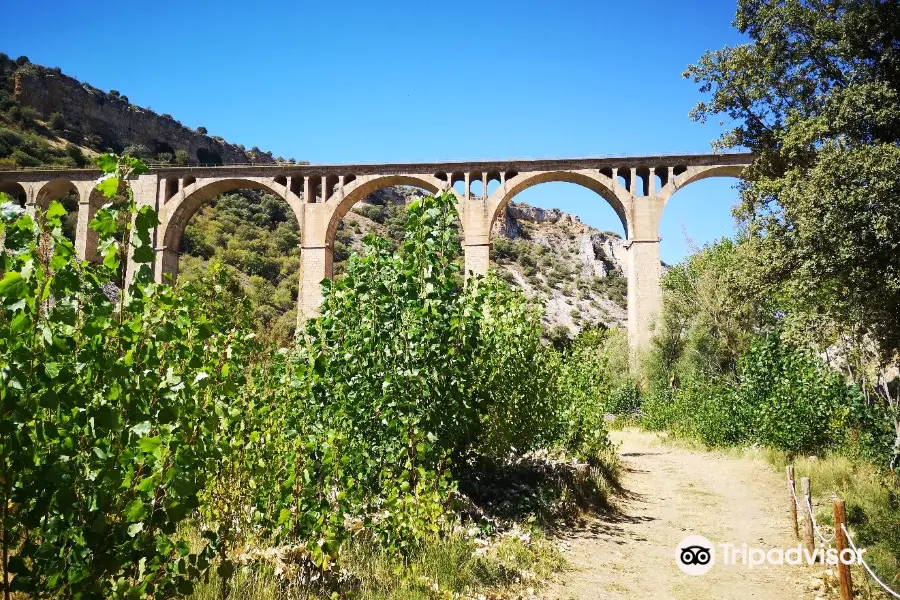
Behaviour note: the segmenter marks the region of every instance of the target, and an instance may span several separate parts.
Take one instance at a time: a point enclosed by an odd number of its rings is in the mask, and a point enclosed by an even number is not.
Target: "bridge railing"
[[[342,166],[338,164],[318,165],[303,161],[292,162],[275,160],[267,162],[252,162],[192,163],[182,164],[164,163],[156,161],[145,161],[148,167],[152,169],[215,168],[223,169],[247,167],[279,167],[287,169],[310,166]],[[488,158],[416,161],[425,164],[463,164],[500,162],[504,163],[538,161],[566,160],[574,157],[560,157],[551,158],[542,157]],[[90,166],[81,167],[66,165],[22,166],[8,166],[0,166],[0,172],[66,171],[98,171],[98,167]],[[703,154],[694,150],[678,152],[650,153],[639,155],[622,153],[597,155],[586,157],[575,157],[579,159],[605,159],[653,157],[668,157],[687,156]],[[745,154],[745,150],[730,149],[723,151],[719,151],[708,154],[724,155]],[[389,160],[378,162],[364,162],[346,163],[356,166],[372,166],[382,164],[391,164]]]

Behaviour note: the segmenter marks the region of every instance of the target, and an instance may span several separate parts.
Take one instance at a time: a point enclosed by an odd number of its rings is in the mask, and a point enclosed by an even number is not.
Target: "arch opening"
[[[633,190],[631,178],[631,173],[630,169],[624,167],[618,169],[616,173],[617,174],[616,179],[617,185],[625,189],[629,192],[633,194]]]
[[[582,329],[602,324],[609,327],[624,327],[627,321],[627,278],[626,221],[612,205],[618,202],[608,187],[598,199],[597,181],[591,183],[572,177],[556,177],[536,182],[514,191],[515,198],[502,208],[491,233],[491,260],[500,275],[529,294],[543,297],[546,306],[544,322],[549,338],[570,337]]]
[[[291,210],[293,218],[298,221],[301,208],[300,200],[291,194],[289,190],[272,179],[267,181],[251,179],[226,179],[206,183],[194,184],[185,188],[167,201],[162,210],[165,215],[165,233],[161,244],[168,250],[179,252],[182,235],[191,217],[207,203],[221,195],[242,190],[252,190],[266,192],[286,202]]]
[[[475,198],[480,198],[484,197],[485,188],[480,173],[473,173],[470,182],[470,197]]]
[[[296,309],[299,291],[301,229],[293,207],[282,195],[285,189],[250,181],[235,180],[226,186],[208,186],[195,190],[178,209],[166,232],[166,250],[173,251],[177,266],[172,275],[177,277],[180,285],[207,277],[213,264],[218,264],[231,274],[244,293],[253,299],[255,307],[251,318],[261,337],[280,343],[289,341],[293,336],[297,321]]]
[[[76,242],[76,234],[80,197],[78,189],[71,181],[64,179],[56,179],[49,182],[38,191],[36,203],[41,210],[47,210],[52,201],[58,201],[66,211],[61,220],[62,224],[62,231],[65,237],[74,243]],[[93,234],[93,241],[91,259],[96,253],[96,234]],[[92,219],[98,207],[94,206],[90,215]]]
[[[667,201],[659,222],[660,254],[663,264],[673,264],[678,263],[707,244],[712,243],[724,237],[733,238],[737,231],[732,209],[738,200],[737,184],[739,179],[728,175],[712,176],[700,180],[695,180],[681,189]]]
[[[622,227],[622,232],[625,236],[629,235],[627,212],[625,207],[612,189],[595,177],[583,173],[566,171],[553,171],[527,175],[512,182],[507,181],[507,192],[500,202],[494,206],[490,224],[492,227],[507,204],[524,191],[540,184],[552,183],[557,184],[573,184],[582,190],[574,193],[579,196],[587,191],[593,191],[595,195],[587,194],[595,202],[597,194],[606,202],[598,204],[609,206],[617,216]]]
[[[23,186],[14,181],[0,181],[0,192],[4,193],[10,196],[20,207],[24,208],[27,201],[27,193]]]
[[[333,253],[332,258],[333,275],[340,276],[345,272],[347,261],[353,253],[360,253],[363,248],[363,238],[369,234],[374,234],[389,241],[395,247],[399,247],[405,235],[406,207],[412,200],[426,195],[438,193],[443,182],[438,177],[431,181],[426,181],[415,178],[399,176],[379,177],[358,190],[351,191],[351,206],[341,215],[328,239]],[[462,229],[457,218],[457,230]]]

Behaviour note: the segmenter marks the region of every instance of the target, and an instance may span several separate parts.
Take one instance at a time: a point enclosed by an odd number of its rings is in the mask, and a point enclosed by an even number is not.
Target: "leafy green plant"
[[[5,415],[0,428],[3,592],[22,591],[37,597],[76,598],[170,597],[190,591],[193,581],[207,568],[216,545],[213,531],[200,548],[190,548],[178,528],[195,509],[209,469],[218,460],[219,450],[210,443],[227,400],[242,383],[240,364],[245,339],[239,327],[221,329],[196,300],[176,298],[168,287],[152,284],[149,263],[153,258],[148,231],[158,222],[151,208],[137,208],[126,180],[146,169],[138,160],[103,156],[97,161],[106,174],[97,187],[111,202],[100,210],[91,226],[100,233],[103,263],[97,267],[76,259],[73,244],[62,235],[63,206],[56,202],[34,219],[4,206],[0,328],[0,351],[5,375],[0,383],[0,410]],[[132,287],[109,298],[106,290],[120,275],[127,253],[138,266]],[[116,240],[118,219],[129,214],[125,237]]]

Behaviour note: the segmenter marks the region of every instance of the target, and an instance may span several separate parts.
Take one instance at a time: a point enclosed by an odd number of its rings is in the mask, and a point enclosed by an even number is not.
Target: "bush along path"
[[[718,547],[714,566],[704,575],[685,575],[676,564],[676,547],[688,535],[701,535],[717,545],[724,543],[763,549],[797,547],[785,498],[784,477],[763,460],[730,457],[720,453],[696,451],[663,442],[658,434],[629,429],[610,433],[614,440],[622,443],[618,451],[622,461],[622,488],[618,511],[609,517],[591,521],[563,536],[571,569],[559,578],[547,597],[569,600],[614,598],[631,599],[736,599],[793,600],[826,597],[820,580],[824,566],[760,565],[751,569],[744,565],[724,564]]]

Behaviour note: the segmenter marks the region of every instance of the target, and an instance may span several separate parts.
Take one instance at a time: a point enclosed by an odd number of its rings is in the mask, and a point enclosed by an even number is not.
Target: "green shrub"
[[[5,375],[0,386],[2,470],[0,501],[11,513],[2,522],[4,582],[12,571],[12,590],[43,598],[112,597],[167,598],[190,592],[192,584],[208,566],[216,548],[214,531],[192,549],[180,527],[198,505],[198,493],[206,484],[209,465],[217,463],[221,452],[212,439],[230,399],[242,385],[246,340],[242,331],[240,306],[231,299],[200,298],[187,294],[178,299],[168,287],[152,284],[148,263],[153,260],[149,231],[157,222],[151,207],[138,209],[124,181],[145,168],[136,161],[118,163],[107,155],[99,163],[110,175],[98,186],[112,203],[101,209],[90,226],[100,234],[103,263],[94,267],[76,259],[73,244],[61,234],[63,209],[56,201],[35,221],[4,206],[3,278],[0,282],[0,341]],[[111,302],[103,287],[119,279],[128,252],[139,265],[133,289]],[[134,215],[135,228],[120,242],[115,238],[120,211]]]
[[[754,341],[746,355],[741,358],[740,381],[737,391],[740,400],[752,414],[752,435],[759,443],[783,450],[795,452],[813,452],[833,446],[844,426],[852,392],[839,375],[827,371],[822,363],[806,351],[789,345],[774,333]]]
[[[53,112],[49,118],[47,123],[50,128],[57,132],[62,132],[66,127],[66,123],[64,117],[58,112]]]

